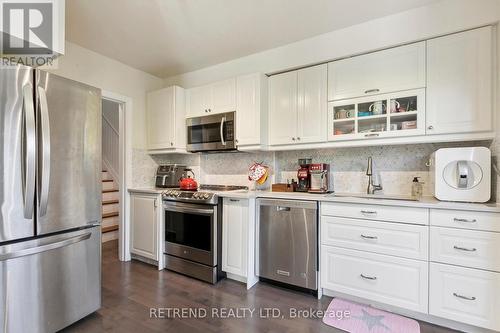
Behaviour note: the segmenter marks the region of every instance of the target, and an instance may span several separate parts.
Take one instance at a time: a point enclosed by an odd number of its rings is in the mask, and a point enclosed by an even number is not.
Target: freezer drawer
[[[0,247],[0,327],[7,333],[44,333],[57,331],[73,323],[100,308],[101,304],[100,274],[101,254],[100,237],[101,231],[99,226],[29,241]]]
[[[261,277],[309,289],[317,290],[317,216],[317,203],[304,201],[259,199],[258,203],[259,211],[259,264],[258,275]]]

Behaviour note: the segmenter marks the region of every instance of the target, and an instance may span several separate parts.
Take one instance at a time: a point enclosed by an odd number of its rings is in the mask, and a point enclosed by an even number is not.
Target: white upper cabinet
[[[298,102],[297,95],[297,72],[294,71],[272,76],[269,79],[269,145],[288,144],[295,143],[297,123],[297,106]]]
[[[235,111],[236,109],[236,80],[233,78],[226,80],[217,82],[212,84],[212,100],[211,113],[221,113]]]
[[[314,143],[326,141],[327,127],[326,121],[327,105],[326,95],[327,91],[327,67],[326,64],[276,75],[270,77],[269,88],[269,145],[279,145],[301,143]]]
[[[425,42],[421,42],[412,44],[335,61],[328,64],[328,100],[330,101],[371,95],[425,87]]]
[[[186,101],[187,105],[186,112],[186,117],[193,117],[235,111],[236,109],[236,81],[235,77],[230,79],[216,82],[208,85],[192,88],[187,90],[187,94]]]
[[[258,148],[262,142],[261,134],[263,130],[261,127],[261,121],[265,117],[265,113],[267,106],[267,76],[258,73],[246,75],[237,77],[236,82],[236,141],[239,150]]]
[[[174,86],[151,92],[147,94],[147,108],[148,150],[174,151],[185,150],[186,146],[185,106],[185,100],[184,89],[177,86]]]
[[[201,87],[196,87],[186,90],[186,117],[202,116],[207,114],[209,109],[211,105],[211,86],[199,86]]]
[[[298,80],[297,135],[297,141],[300,143],[308,143],[325,141],[327,128],[327,64],[304,69],[298,71]]]
[[[492,58],[492,27],[486,27],[465,32],[434,39],[427,41],[427,112],[426,116],[427,128],[427,134],[445,134],[489,131],[493,131],[492,90],[492,75],[493,71]]]

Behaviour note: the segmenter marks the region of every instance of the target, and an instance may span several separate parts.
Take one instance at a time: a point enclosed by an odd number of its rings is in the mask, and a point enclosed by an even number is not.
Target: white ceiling
[[[101,54],[115,59],[136,68],[160,77],[166,77],[199,69],[338,29],[428,4],[437,0],[68,0],[66,4],[66,30],[68,40]]]

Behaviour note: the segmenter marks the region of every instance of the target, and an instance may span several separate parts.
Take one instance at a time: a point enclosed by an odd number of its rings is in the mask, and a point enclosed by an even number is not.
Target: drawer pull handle
[[[473,223],[475,223],[478,221],[475,219],[468,219],[458,218],[454,218],[454,221],[457,222]]]
[[[377,277],[375,276],[369,276],[362,274],[360,274],[360,277],[364,279],[371,280],[377,280]]]
[[[378,137],[379,135],[379,133],[372,133],[368,134],[365,134],[365,137]]]
[[[453,293],[454,296],[461,299],[472,301],[476,300],[476,297],[469,297],[465,296],[455,293]]]
[[[371,93],[375,93],[380,91],[380,89],[368,89],[370,90],[365,90],[365,94]]]
[[[361,213],[366,215],[370,215],[377,214],[377,213],[378,212],[374,211],[361,210]]]
[[[230,199],[231,202],[238,202],[241,200],[235,199]]]
[[[477,249],[475,248],[468,248],[457,246],[455,244],[454,249],[462,251],[473,252],[477,251]]]
[[[379,238],[376,236],[369,236],[361,234],[360,236],[364,239],[371,239],[375,240]]]

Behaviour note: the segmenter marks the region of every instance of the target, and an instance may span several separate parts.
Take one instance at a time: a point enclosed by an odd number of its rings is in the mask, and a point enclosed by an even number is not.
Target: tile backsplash
[[[227,184],[253,186],[247,179],[247,169],[254,162],[261,162],[271,167],[272,177],[268,184],[275,182],[285,182],[289,179],[296,178],[297,162],[299,158],[310,157],[315,162],[329,163],[334,177],[334,189],[338,192],[362,192],[366,190],[367,178],[365,174],[368,157],[372,156],[375,176],[375,182],[380,182],[384,188],[383,193],[406,195],[411,194],[411,182],[414,176],[419,176],[424,183],[424,195],[430,195],[433,184],[429,174],[429,169],[426,165],[431,153],[440,148],[452,147],[481,146],[490,147],[494,156],[500,155],[498,139],[493,141],[404,145],[322,149],[270,152],[247,152],[192,154],[170,154],[149,156],[145,151],[134,150],[133,164],[134,186],[152,186],[154,182],[153,176],[157,165],[167,163],[178,163],[185,164],[193,169],[199,181],[205,184]],[[493,198],[500,198],[496,193],[499,187],[497,177],[493,177]]]

